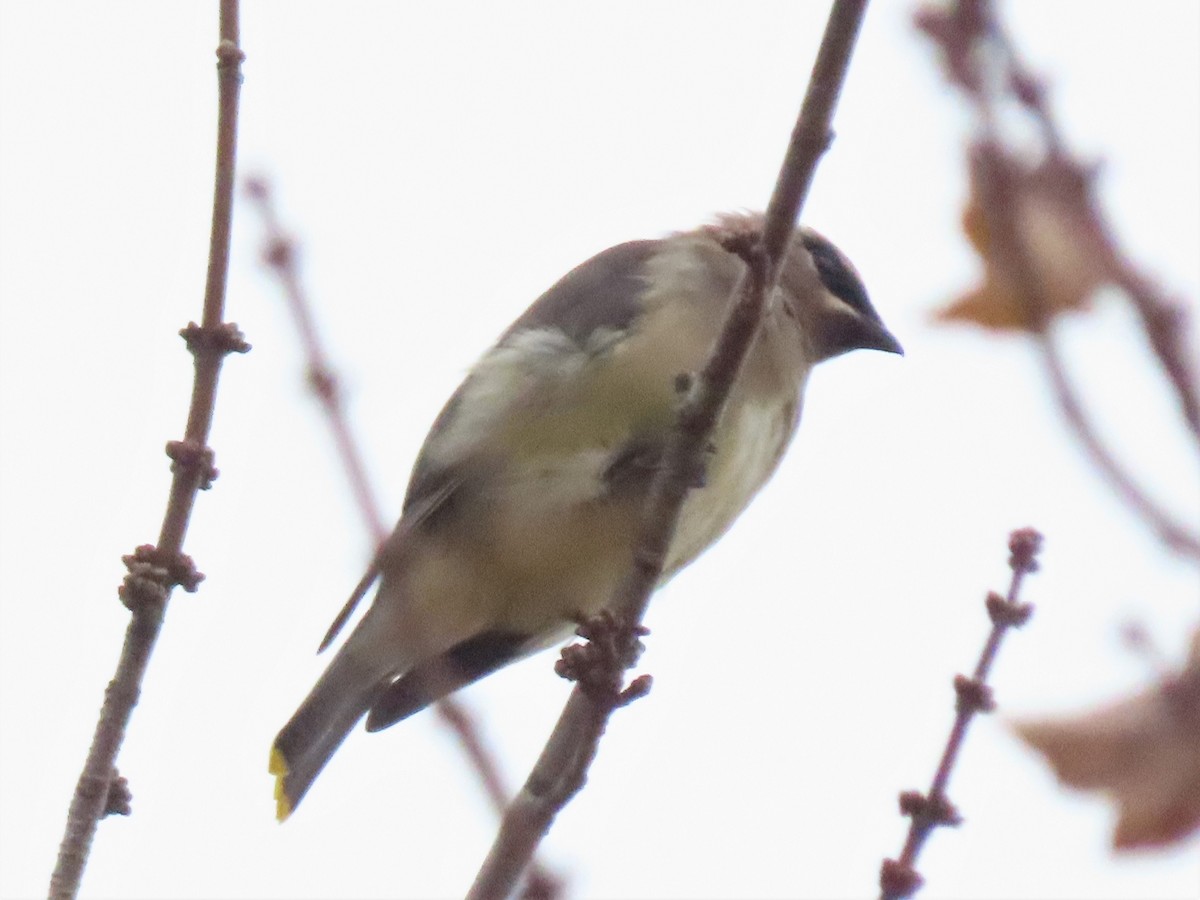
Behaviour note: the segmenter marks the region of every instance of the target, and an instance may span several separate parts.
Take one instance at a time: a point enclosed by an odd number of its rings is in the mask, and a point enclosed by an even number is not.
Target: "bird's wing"
[[[465,485],[489,470],[489,457],[504,449],[502,437],[519,442],[521,437],[510,425],[539,411],[520,408],[531,404],[544,415],[574,400],[561,382],[571,379],[573,366],[624,333],[641,311],[640,295],[646,285],[641,270],[662,242],[646,240],[625,243],[601,252],[564,276],[524,312],[506,331],[447,402],[433,424],[415,464],[403,504],[401,520],[329,628],[317,652],[329,647],[380,574],[381,560],[402,553],[411,533],[454,516],[455,498]],[[563,441],[576,442],[585,450],[588,436],[566,420],[545,431]],[[610,398],[603,408],[609,416],[623,407],[618,398]],[[614,463],[613,478],[620,477],[619,456]]]
[[[435,489],[432,484],[418,504],[406,505],[406,512],[389,538],[377,552],[369,567],[327,630],[317,650],[318,655],[329,647],[344,627],[363,598],[380,575],[380,559],[401,542],[412,529],[438,510],[450,497],[456,486],[455,482],[446,480]]]
[[[507,455],[567,454],[596,447],[598,430],[606,436],[626,432],[638,409],[617,393],[593,399],[587,395],[613,389],[613,384],[590,384],[586,370],[618,344],[643,310],[641,296],[646,287],[644,267],[663,242],[647,240],[625,243],[599,253],[564,276],[520,316],[480,360],[437,417],[414,466],[404,506],[405,515],[428,508],[431,495],[443,498],[437,509],[424,513],[427,521],[446,509],[448,484],[458,489]],[[580,419],[609,419],[594,429]]]

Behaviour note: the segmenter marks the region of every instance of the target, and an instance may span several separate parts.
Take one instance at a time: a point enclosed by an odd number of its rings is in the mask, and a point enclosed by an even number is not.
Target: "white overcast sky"
[[[615,717],[586,790],[560,818],[543,854],[577,897],[863,897],[873,893],[880,860],[902,844],[897,791],[927,785],[951,719],[951,676],[971,667],[988,628],[980,600],[1006,584],[1005,534],[1030,523],[1047,533],[1044,571],[1027,584],[1036,618],[1003,648],[994,683],[1005,715],[1079,710],[1139,687],[1151,668],[1120,645],[1120,623],[1139,620],[1174,660],[1197,619],[1197,572],[1166,554],[1104,489],[1063,428],[1026,342],[928,326],[929,311],[971,283],[977,268],[959,232],[966,116],[911,26],[912,2],[873,3],[805,218],[853,258],[908,357],[856,353],[823,367],[810,382],[801,436],[775,479],[731,534],[656,599],[642,669],[656,676],[653,694]],[[303,269],[382,503],[394,515],[425,429],[474,358],[537,295],[571,266],[610,244],[694,226],[718,211],[766,203],[827,10],[819,2],[319,3],[246,2],[240,172],[268,176],[304,249]],[[3,2],[0,20],[0,897],[44,895],[68,803],[128,618],[115,596],[123,553],[156,537],[170,477],[162,446],[182,433],[192,369],[176,330],[199,315],[207,246],[215,122],[216,3]],[[258,265],[259,224],[244,203],[237,208],[228,309],[255,348],[225,366],[212,439],[222,477],[197,506],[186,548],[208,577],[197,595],[176,594],[119,762],[134,791],[134,816],[102,822],[82,893],[93,898],[446,897],[463,893],[490,843],[495,823],[455,745],[432,713],[380,735],[353,734],[289,823],[274,823],[266,749],[324,664],[311,652],[363,567],[369,548],[321,419],[303,390],[298,346],[274,285]],[[1193,2],[1025,2],[1004,5],[1016,41],[1045,74],[1072,146],[1104,162],[1102,198],[1134,255],[1180,297],[1200,297],[1200,5]],[[951,791],[967,823],[934,836],[922,861],[929,898],[1194,898],[1200,886],[1197,844],[1115,860],[1107,849],[1112,812],[1101,800],[1065,793],[994,717],[975,724]],[[1161,502],[1196,526],[1200,476],[1125,307],[1110,299],[1065,329],[1071,363],[1107,438]],[[527,773],[568,692],[545,653],[465,692],[513,783]]]

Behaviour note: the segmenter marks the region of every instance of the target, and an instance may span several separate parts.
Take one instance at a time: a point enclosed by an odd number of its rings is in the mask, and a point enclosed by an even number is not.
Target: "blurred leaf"
[[[963,214],[963,231],[983,262],[983,283],[934,313],[935,321],[972,323],[996,330],[1036,331],[1034,310],[1040,307],[1045,322],[1064,312],[1087,309],[1096,290],[1110,280],[1103,238],[1091,209],[1090,176],[1073,163],[1052,156],[1034,169],[1006,156],[1004,162],[1011,176],[1003,202],[1010,203],[1020,254],[996,244],[988,226],[995,212],[984,207],[980,165],[972,165],[971,194]],[[1014,272],[1014,257],[1025,260],[1030,272]],[[1026,285],[1037,285],[1038,296],[1027,296]]]
[[[1200,630],[1193,637],[1191,657],[1183,671],[1142,693],[1075,718],[1020,722],[1013,725],[1019,737],[1044,755],[1061,782],[1071,787],[1105,792],[1114,800],[1120,812],[1112,844],[1121,850],[1143,847],[1162,847],[1180,840],[1200,828]]]

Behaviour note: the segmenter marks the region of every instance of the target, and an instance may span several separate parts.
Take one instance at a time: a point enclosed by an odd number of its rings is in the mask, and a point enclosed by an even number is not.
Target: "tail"
[[[340,744],[373,704],[390,679],[375,667],[369,666],[347,651],[354,645],[352,641],[338,652],[294,715],[278,734],[271,749],[269,772],[276,776],[275,792],[277,820],[281,822],[289,817]]]

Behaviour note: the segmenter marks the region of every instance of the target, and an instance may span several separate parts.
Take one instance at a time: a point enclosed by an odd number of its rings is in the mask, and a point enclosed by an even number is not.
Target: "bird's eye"
[[[802,244],[809,251],[818,274],[825,288],[861,314],[874,318],[875,314],[864,285],[854,268],[828,240],[810,232],[802,237]]]

